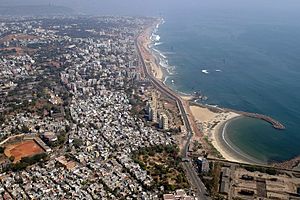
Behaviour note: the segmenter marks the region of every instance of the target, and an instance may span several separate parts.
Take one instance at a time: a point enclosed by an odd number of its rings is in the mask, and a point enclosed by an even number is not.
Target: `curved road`
[[[183,105],[182,99],[165,85],[154,77],[151,73],[149,73],[142,55],[140,47],[144,48],[143,45],[140,45],[138,39],[140,35],[138,35],[135,40],[136,50],[137,48],[139,59],[141,62],[144,73],[146,77],[150,79],[150,80],[153,84],[160,92],[165,94],[166,95],[170,98],[176,101],[177,104],[181,114],[187,133],[187,141],[185,145],[184,150],[182,153],[183,158],[186,158],[186,160],[189,160],[187,154],[191,139],[193,135],[191,126],[188,119],[187,114]],[[209,199],[205,194],[207,194],[206,189],[203,183],[197,174],[191,162],[192,161],[186,161],[182,164],[187,174],[187,177],[190,181],[193,186],[196,190],[197,195],[198,199],[202,200]],[[145,51],[149,51],[146,48]]]

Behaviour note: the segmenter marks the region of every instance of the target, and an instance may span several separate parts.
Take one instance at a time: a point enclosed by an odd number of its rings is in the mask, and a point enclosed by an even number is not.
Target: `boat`
[[[207,74],[209,73],[208,70],[204,70],[206,69],[202,70],[202,73]]]

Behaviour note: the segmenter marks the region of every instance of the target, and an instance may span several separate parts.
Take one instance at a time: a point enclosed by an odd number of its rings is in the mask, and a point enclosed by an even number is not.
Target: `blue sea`
[[[201,93],[209,98],[202,103],[211,104],[233,109],[264,114],[278,120],[286,126],[286,130],[276,130],[268,123],[260,120],[249,118],[242,118],[234,121],[227,126],[226,136],[234,146],[244,153],[264,162],[285,161],[300,154],[300,20],[297,16],[296,8],[290,12],[279,7],[272,10],[265,10],[263,8],[256,13],[254,8],[239,10],[230,8],[215,10],[211,7],[205,9],[199,9],[181,10],[177,12],[167,12],[160,14],[165,18],[165,23],[161,25],[157,33],[160,37],[161,44],[154,47],[167,56],[169,72],[166,83],[175,90],[190,94],[196,91]]]

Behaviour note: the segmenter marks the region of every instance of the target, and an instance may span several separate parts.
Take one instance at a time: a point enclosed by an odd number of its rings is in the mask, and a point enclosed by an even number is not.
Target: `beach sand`
[[[150,38],[152,34],[153,30],[156,26],[156,24],[152,24],[154,25],[149,27],[139,36],[138,41],[141,47],[141,52],[147,66],[150,70],[154,77],[159,80],[162,81],[164,77],[163,71],[160,65],[157,64],[156,59],[158,59],[154,56],[149,48],[152,42]]]
[[[192,100],[194,97],[191,95],[180,95],[181,98],[186,101]]]
[[[249,163],[249,161],[243,158],[237,153],[233,152],[233,150],[229,149],[225,143],[224,145],[225,142],[222,137],[222,132],[225,124],[234,119],[241,116],[239,114],[232,112],[226,112],[228,111],[220,112],[214,112],[205,107],[195,106],[194,105],[189,107],[193,116],[196,121],[196,122],[200,127],[201,131],[204,135],[208,137],[208,139],[212,144],[220,153],[226,160],[236,162]]]

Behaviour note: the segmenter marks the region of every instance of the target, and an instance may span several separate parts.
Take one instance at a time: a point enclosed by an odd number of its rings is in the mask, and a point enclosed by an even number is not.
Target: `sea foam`
[[[160,41],[161,39],[161,38],[159,34],[157,34],[158,29],[161,24],[165,23],[166,22],[162,19],[159,24],[158,23],[155,29],[154,29],[150,38],[152,42],[151,46],[150,44],[149,46],[155,56],[160,67],[164,68],[168,75],[166,76],[163,82],[164,84],[169,78],[168,74],[169,75],[170,75],[174,74],[175,66],[170,66],[168,62],[167,56],[165,54],[167,53],[164,53],[154,47],[164,44]]]

